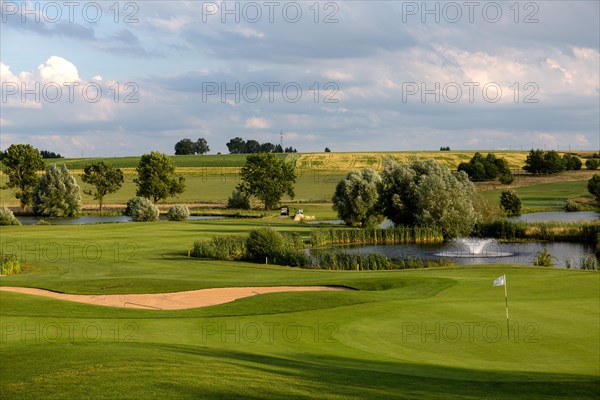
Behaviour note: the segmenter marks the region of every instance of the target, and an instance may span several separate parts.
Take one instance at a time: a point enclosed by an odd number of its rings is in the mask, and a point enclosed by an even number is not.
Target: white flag
[[[505,275],[499,277],[493,281],[493,286],[504,286],[505,284]]]

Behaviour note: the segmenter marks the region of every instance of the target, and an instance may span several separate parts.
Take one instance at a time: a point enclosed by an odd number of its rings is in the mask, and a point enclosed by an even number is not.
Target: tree
[[[165,154],[153,151],[149,154],[145,154],[141,158],[138,166],[136,170],[139,176],[133,180],[139,186],[135,195],[152,199],[154,203],[167,198],[184,192],[185,188],[185,178],[176,174],[174,165],[171,159]]]
[[[568,154],[564,154],[563,157],[563,162],[564,166],[567,171],[572,170],[581,170],[582,166],[582,162],[580,158],[574,155]]]
[[[600,174],[596,174],[589,180],[588,181],[587,186],[589,193],[593,195],[595,197],[596,201],[600,202]]]
[[[474,207],[475,188],[463,171],[455,175],[446,167],[431,159],[426,161],[414,161],[409,164],[400,164],[392,160],[387,160],[384,165],[379,193],[382,213],[396,224],[401,224],[415,226],[435,226],[440,228],[446,238],[468,235],[472,230],[479,216]]]
[[[246,143],[242,138],[238,137],[231,139],[226,145],[228,149],[230,154],[242,154],[246,153]]]
[[[381,177],[375,170],[368,168],[361,171],[355,170],[349,172],[347,176],[338,183],[332,200],[333,204],[333,209],[337,212],[340,219],[344,221],[348,225],[357,225],[363,227],[380,223],[383,219],[377,208],[379,196],[378,192],[378,188],[381,183]]]
[[[43,159],[63,158],[60,154],[44,150],[41,150],[40,153]]]
[[[490,153],[484,158],[481,153],[477,152],[468,163],[462,162],[458,167],[458,171],[464,171],[472,181],[482,181],[498,179],[500,177],[503,183],[507,181],[512,182],[513,179],[508,162],[503,158],[498,158],[492,153]]]
[[[514,190],[506,190],[501,193],[500,203],[505,212],[509,215],[521,215],[522,205],[520,198]]]
[[[547,152],[540,150],[534,150],[532,149],[528,155],[526,161],[526,165],[522,168],[526,171],[533,174],[552,174],[560,172],[565,169],[564,161],[557,152],[552,150]]]
[[[197,154],[202,155],[207,153],[211,150],[210,149],[207,142],[204,138],[199,138],[194,145],[194,152]]]
[[[275,145],[275,147],[272,152],[275,153],[283,153],[284,151],[281,145],[280,144],[276,144],[278,145]]]
[[[75,179],[69,172],[65,165],[52,164],[42,176],[33,191],[33,210],[36,215],[40,215],[52,217],[74,217],[80,212],[81,206],[81,198],[80,189]]]
[[[191,139],[185,138],[176,143],[175,147],[175,155],[191,155],[195,153],[195,143],[190,140]]]
[[[585,163],[587,169],[590,170],[597,170],[600,166],[600,160],[599,160],[596,158],[590,158],[592,159],[587,159]]]
[[[291,147],[285,148],[284,152],[287,153],[296,153],[297,151],[296,149],[290,146]]]
[[[89,189],[84,190],[85,194],[93,196],[95,200],[99,200],[99,208],[102,212],[103,200],[106,195],[117,192],[121,187],[124,181],[123,173],[120,169],[108,164],[103,161],[102,161],[84,166],[84,173],[81,177],[82,181],[95,187],[95,192]]]
[[[265,152],[267,153],[274,152],[276,146],[271,143],[267,142],[266,143],[260,144],[260,152]]]
[[[296,175],[293,164],[285,162],[272,153],[259,153],[247,156],[245,165],[241,170],[240,174],[242,182],[237,186],[237,190],[246,197],[255,196],[263,202],[265,210],[271,209],[277,206],[282,196],[286,193],[292,198],[294,197],[294,185],[296,181]]]
[[[324,152],[326,153],[330,153],[331,151],[329,147],[325,147]]]
[[[22,211],[27,206],[31,204],[32,196],[32,190],[38,182],[37,172],[44,169],[45,164],[37,149],[28,144],[12,144],[5,152],[3,163],[6,167],[6,172],[8,179],[7,187],[16,189],[15,197],[20,200]]]
[[[245,146],[245,153],[252,154],[257,153],[261,151],[261,145],[258,141],[254,140],[250,139],[252,140],[247,140]]]

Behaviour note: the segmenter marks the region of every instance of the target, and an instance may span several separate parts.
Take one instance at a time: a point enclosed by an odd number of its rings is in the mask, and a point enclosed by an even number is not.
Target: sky
[[[235,136],[294,147],[300,152],[337,151],[382,151],[435,150],[448,146],[453,150],[546,149],[599,150],[600,144],[600,1],[250,1],[226,2],[180,1],[0,1],[0,147],[3,151],[12,143],[26,143],[70,157],[140,155],[155,150],[173,155],[175,143],[184,138],[206,138],[212,153],[227,153],[226,143]]]

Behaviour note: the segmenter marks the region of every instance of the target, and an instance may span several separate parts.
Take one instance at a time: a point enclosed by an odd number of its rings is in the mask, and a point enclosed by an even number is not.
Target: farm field
[[[376,272],[306,270],[258,264],[189,259],[186,252],[194,241],[225,233],[238,234],[263,225],[308,236],[310,226],[278,218],[254,220],[227,220],[72,226],[32,226],[0,227],[3,250],[17,251],[27,259],[28,270],[21,275],[0,278],[0,286],[27,286],[77,294],[160,293],[215,287],[302,285],[342,285],[358,291],[277,293],[256,296],[217,306],[175,311],[129,309],[95,306],[0,291],[0,393],[2,398],[170,398],[393,399],[539,399],[554,398],[593,399],[600,394],[599,346],[600,312],[598,272],[501,265]],[[511,340],[506,335],[503,288],[492,287],[492,279],[507,274],[511,313]]]
[[[416,158],[433,158],[455,170],[460,162],[467,161],[474,155],[474,150],[463,152],[419,152],[329,153],[290,153],[279,156],[295,164],[298,177],[295,189],[296,197],[292,200],[285,196],[283,202],[290,204],[299,203],[330,203],[336,184],[352,169],[370,168],[381,169],[386,158],[393,158],[403,162]],[[244,164],[246,155],[228,155],[178,156],[171,157],[177,167],[177,172],[186,177],[186,191],[178,197],[167,199],[167,203],[210,204],[224,204],[239,181],[239,170]],[[565,172],[551,177],[541,177],[519,174],[511,188],[516,187],[519,194],[523,187],[534,187],[526,190],[523,198],[524,206],[527,210],[558,210],[567,198],[579,198],[586,193],[586,181],[593,175],[593,171],[582,170]],[[105,204],[123,205],[135,195],[136,185],[133,181],[136,175],[135,169],[140,157],[103,158],[103,160],[123,169],[125,176],[125,183],[117,193],[106,196]],[[84,165],[100,159],[49,159],[47,163],[65,163],[82,188],[88,187],[80,179]],[[18,207],[18,202],[11,189],[3,188],[7,181],[6,175],[0,173],[0,206]],[[524,163],[527,152],[515,151],[502,151],[495,154],[508,160],[512,168],[519,169]],[[508,187],[499,184],[486,182],[476,184],[491,200],[498,201],[499,193]],[[540,186],[541,190],[558,189],[556,193],[542,193],[547,199],[537,199],[535,193],[536,189],[541,183],[546,184],[557,183],[558,186]],[[85,207],[92,208],[98,203],[90,196],[82,193],[82,200]]]

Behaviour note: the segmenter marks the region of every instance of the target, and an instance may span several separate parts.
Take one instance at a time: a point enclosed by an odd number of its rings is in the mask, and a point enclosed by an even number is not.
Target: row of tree
[[[580,170],[582,167],[582,162],[579,157],[569,154],[565,154],[561,157],[555,150],[545,151],[539,149],[535,150],[532,149],[529,153],[526,160],[526,165],[522,168],[526,171],[533,174],[544,175],[558,173],[567,170]]]
[[[3,160],[8,178],[7,187],[15,189],[15,197],[19,199],[22,209],[33,204],[35,214],[54,216],[73,216],[79,212],[81,202],[80,189],[65,165],[52,164],[40,178],[38,172],[44,170],[45,164],[39,151],[28,144],[13,144],[7,149]],[[136,195],[150,199],[155,203],[168,197],[183,193],[185,186],[185,178],[176,174],[175,167],[169,156],[158,152],[153,152],[142,156],[136,169],[137,177],[133,180],[137,185]],[[91,185],[93,189],[87,189],[83,192],[98,200],[101,211],[104,197],[119,190],[124,182],[124,176],[122,170],[104,162],[100,161],[85,166],[81,178],[83,182]]]
[[[196,154],[200,155],[208,153],[210,149],[207,142],[204,138],[200,138],[195,142],[187,138],[181,140],[175,144],[175,155],[192,155]]]
[[[64,157],[60,155],[61,154],[45,150],[41,150],[40,152],[39,150],[40,156],[44,159],[51,159],[64,158]],[[7,152],[5,151],[0,151],[0,161],[4,160],[5,157]]]
[[[262,144],[255,140],[245,140],[239,137],[234,137],[226,145],[230,154],[244,154],[267,153],[294,153],[298,151],[292,147],[283,148],[280,144],[275,145],[269,142],[263,143]]]

